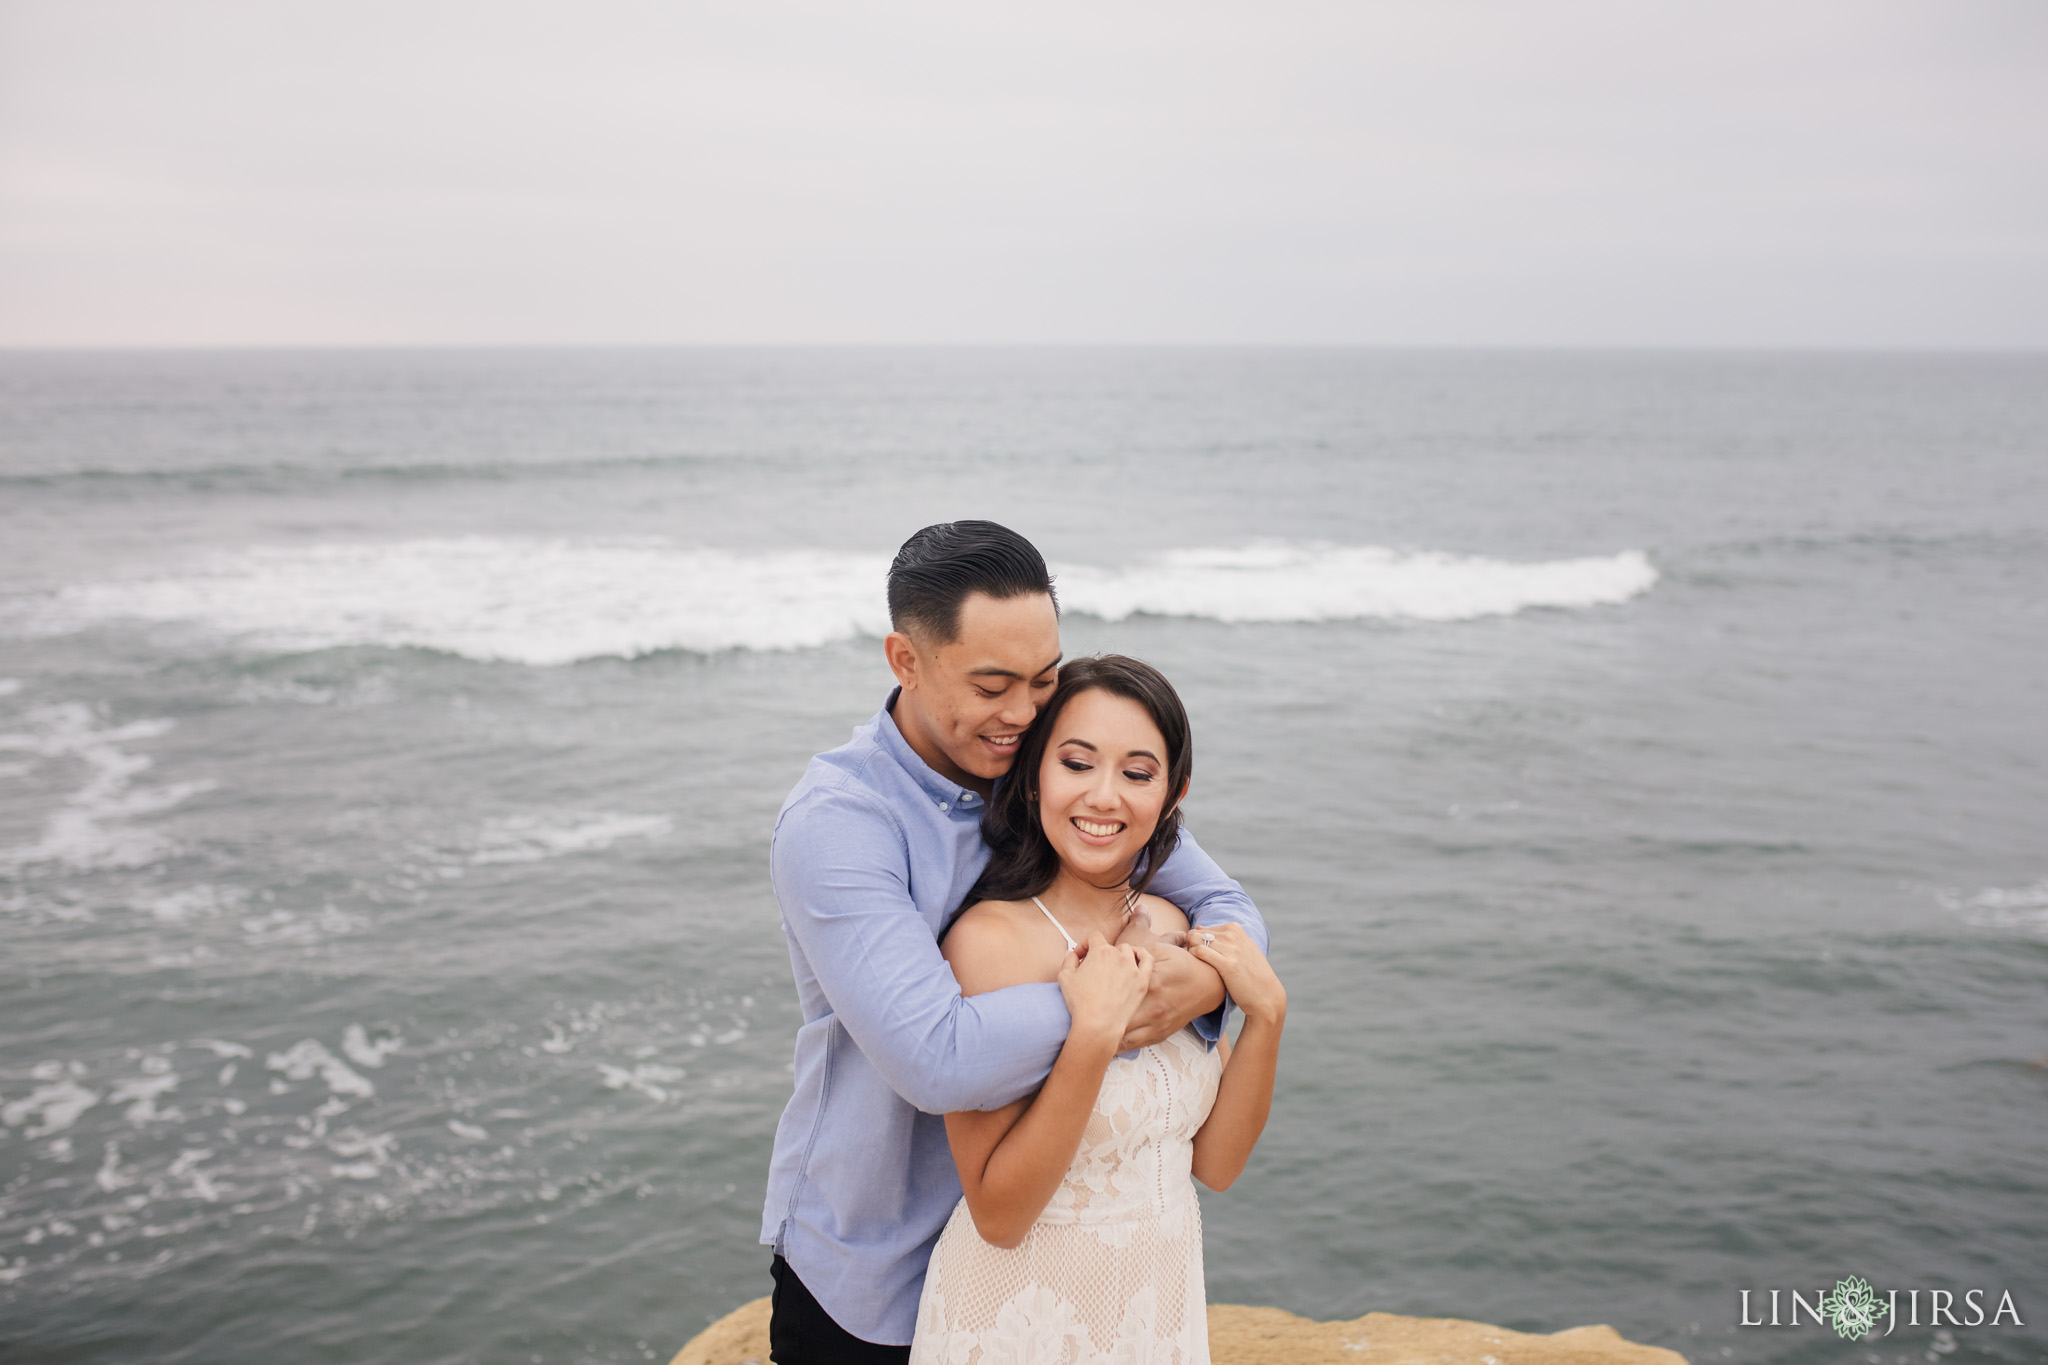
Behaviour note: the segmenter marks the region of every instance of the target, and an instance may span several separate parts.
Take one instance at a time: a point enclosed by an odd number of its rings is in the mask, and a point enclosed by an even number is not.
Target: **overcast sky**
[[[0,345],[869,342],[1302,343],[1542,345],[2048,346],[2048,0],[1524,0],[1385,3],[888,0],[877,3],[334,0],[0,0]]]

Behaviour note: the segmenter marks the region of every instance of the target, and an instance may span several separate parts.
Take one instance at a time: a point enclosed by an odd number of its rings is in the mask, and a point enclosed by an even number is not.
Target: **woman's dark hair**
[[[1059,860],[1042,827],[1037,789],[1039,771],[1054,728],[1066,704],[1085,691],[1100,690],[1137,702],[1146,709],[1165,742],[1167,803],[1133,870],[1131,891],[1141,894],[1177,844],[1181,824],[1180,801],[1192,772],[1192,732],[1183,704],[1168,680],[1152,666],[1124,655],[1097,655],[1061,664],[1055,691],[1021,741],[1011,770],[990,799],[982,824],[983,837],[992,850],[992,858],[960,908],[985,900],[1021,900],[1038,894],[1051,884],[1059,869]]]
[[[1026,538],[1004,526],[990,521],[965,520],[925,526],[905,541],[894,558],[887,578],[887,600],[893,629],[921,635],[940,646],[956,640],[961,603],[976,591],[1000,600],[1041,592],[1058,602],[1044,558]]]

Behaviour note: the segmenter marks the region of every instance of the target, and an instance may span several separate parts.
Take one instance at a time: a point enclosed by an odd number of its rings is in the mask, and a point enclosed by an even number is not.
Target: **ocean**
[[[2037,355],[1141,350],[777,350],[0,353],[0,1358],[42,1362],[661,1362],[709,1320],[769,1289],[759,1207],[798,1016],[765,865],[773,815],[812,752],[838,744],[884,700],[882,567],[905,535],[936,519],[992,517],[1031,536],[1059,575],[1067,653],[1128,651],[1160,665],[1189,702],[1197,741],[1189,826],[1263,908],[1292,1006],[1273,1120],[1243,1180],[1204,1201],[1210,1297],[1337,1319],[1380,1309],[1550,1331],[1598,1321],[1702,1363],[2048,1360],[2048,359]],[[1885,1290],[2010,1292],[2025,1326],[1913,1325],[1861,1344],[1820,1327],[1741,1326],[1741,1290],[1818,1293],[1850,1275]]]

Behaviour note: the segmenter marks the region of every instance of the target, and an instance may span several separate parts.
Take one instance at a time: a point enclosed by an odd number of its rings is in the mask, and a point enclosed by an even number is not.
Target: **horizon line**
[[[1576,353],[1928,355],[2030,356],[2048,354],[2048,341],[2032,343],[1634,342],[1313,342],[1263,341],[773,341],[659,342],[525,341],[500,342],[432,341],[428,342],[288,342],[26,343],[0,342],[0,355],[57,354],[199,354],[500,351],[507,352],[574,351],[1259,351],[1503,353]]]

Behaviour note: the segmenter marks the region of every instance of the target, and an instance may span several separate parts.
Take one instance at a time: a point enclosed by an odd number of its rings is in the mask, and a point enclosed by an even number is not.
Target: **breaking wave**
[[[471,537],[386,543],[249,548],[155,577],[74,585],[8,605],[3,619],[17,633],[47,636],[118,623],[182,625],[238,637],[260,647],[293,650],[359,645],[429,648],[478,659],[547,665],[668,650],[797,649],[888,630],[881,590],[888,556],[802,550],[741,554],[656,541],[578,542]],[[1065,609],[1114,621],[1140,614],[1202,618],[1231,623],[1396,619],[1458,621],[1541,608],[1580,609],[1622,603],[1650,589],[1658,574],[1642,551],[1532,563],[1372,547],[1279,545],[1176,551],[1123,569],[1054,564]]]
[[[1111,620],[1142,614],[1200,617],[1227,622],[1312,622],[1380,618],[1451,621],[1510,614],[1532,607],[1581,608],[1622,603],[1649,589],[1658,576],[1643,552],[1629,551],[1611,556],[1536,562],[1519,562],[1427,552],[1402,552],[1379,547],[1266,546],[1243,549],[1201,549],[1171,552],[1143,564],[1111,572],[1068,565],[1059,574],[1061,596],[1072,608]]]

